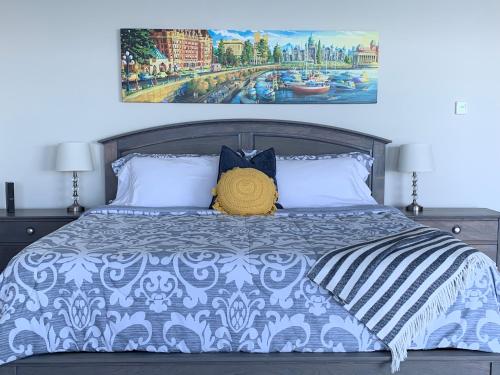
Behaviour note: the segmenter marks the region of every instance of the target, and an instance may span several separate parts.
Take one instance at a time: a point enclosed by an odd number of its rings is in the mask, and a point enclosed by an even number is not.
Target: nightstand
[[[484,252],[498,264],[500,263],[499,250],[499,228],[500,212],[481,208],[426,208],[420,213],[416,215],[412,212],[405,211],[403,207],[402,211],[408,217],[424,225],[438,228],[451,233],[461,240]]]
[[[0,210],[0,271],[2,271],[12,257],[25,247],[44,236],[69,223],[77,219],[79,215],[67,213],[65,209],[17,209],[15,213],[9,214],[4,210]]]

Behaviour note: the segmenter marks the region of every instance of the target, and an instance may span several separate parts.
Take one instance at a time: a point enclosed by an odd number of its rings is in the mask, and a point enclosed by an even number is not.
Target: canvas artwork
[[[228,30],[178,29],[121,29],[121,65],[122,97],[124,102],[260,104],[322,104],[377,103],[379,56],[379,44],[378,33],[361,31]]]

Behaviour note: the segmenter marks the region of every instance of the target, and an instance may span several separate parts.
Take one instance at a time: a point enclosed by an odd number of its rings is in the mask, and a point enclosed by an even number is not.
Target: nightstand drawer
[[[489,257],[495,261],[496,264],[497,260],[497,245],[485,245],[471,244],[471,246],[484,253]]]
[[[30,243],[58,229],[67,223],[67,221],[40,221],[18,220],[16,221],[12,221],[2,222],[0,225],[0,242],[5,243]]]
[[[441,229],[454,234],[458,238],[466,242],[481,241],[488,241],[497,242],[498,230],[498,220],[425,220],[415,219],[421,224]]]
[[[12,257],[13,257],[28,245],[29,244],[11,244],[9,245],[0,245],[0,272],[2,272],[5,268]]]

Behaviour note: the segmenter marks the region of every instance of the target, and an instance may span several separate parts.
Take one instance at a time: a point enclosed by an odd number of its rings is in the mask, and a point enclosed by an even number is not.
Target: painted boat
[[[338,81],[349,81],[353,79],[354,78],[352,74],[349,72],[342,72],[344,73],[336,74],[334,73],[331,77],[333,80]]]
[[[342,73],[341,73],[339,77],[340,77],[341,80],[351,80],[353,79],[353,75],[349,72],[344,72]]]
[[[260,91],[264,91],[264,90],[269,88],[269,84],[263,81],[257,81],[255,84],[255,88],[258,94]]]
[[[284,83],[286,88],[291,88],[297,86],[301,86],[305,85],[305,83],[301,81],[289,81],[291,82],[286,82]]]
[[[257,98],[261,101],[268,102],[274,101],[275,99],[275,93],[270,83],[265,82],[265,79],[259,79],[262,77],[259,77],[256,82],[255,85],[255,89]]]
[[[266,102],[273,102],[275,99],[275,91],[272,89],[266,89],[268,90],[264,90],[259,96],[259,99]]]
[[[275,80],[273,79],[277,79],[277,74],[273,73],[272,74],[268,74],[266,77],[266,81],[269,82],[271,82]]]
[[[243,104],[255,104],[257,103],[256,99],[252,99],[248,97],[244,94],[243,93],[240,97],[240,102]]]
[[[370,82],[370,79],[366,73],[367,72],[363,72],[359,77],[355,77],[354,76],[353,81],[355,84],[356,88],[360,89],[364,89],[368,87]]]
[[[302,80],[301,75],[297,73],[293,73],[293,74],[282,76],[282,81],[285,86],[286,87],[290,87],[296,85],[303,85],[304,83]]]
[[[251,100],[255,101],[257,98],[257,93],[255,88],[251,87],[243,91],[244,96]]]
[[[344,91],[348,90],[352,90],[356,89],[356,87],[355,83],[351,80],[341,80],[335,82],[335,86],[337,90],[344,90]]]
[[[275,91],[271,88],[263,88],[261,89],[256,91],[257,97],[260,101],[267,102],[271,102],[275,100]]]
[[[320,94],[329,92],[330,88],[330,84],[327,82],[319,82],[312,80],[308,80],[305,84],[299,85],[295,85],[291,87],[294,92],[298,94],[304,95],[313,94]]]
[[[320,72],[315,72],[311,77],[311,79],[316,81],[319,82],[325,82],[329,81],[329,77],[326,75]]]
[[[368,83],[370,80],[369,76],[368,75],[364,70],[359,77],[360,78],[358,78],[360,82],[364,83]]]

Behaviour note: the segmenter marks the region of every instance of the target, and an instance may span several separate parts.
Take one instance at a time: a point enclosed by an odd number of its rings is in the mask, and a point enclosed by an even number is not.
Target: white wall
[[[392,139],[395,145],[413,141],[433,143],[437,171],[420,176],[421,203],[428,206],[482,206],[500,210],[500,0],[439,0],[360,0],[356,1],[312,0],[188,1],[148,0],[136,1],[0,0],[0,181],[16,181],[16,202],[18,207],[65,207],[70,201],[70,176],[53,172],[53,146],[61,141],[93,141],[123,132],[164,124],[198,119],[251,117],[300,120],[329,124],[365,132]],[[379,103],[375,105],[270,105],[266,106],[165,104],[123,104],[119,96],[119,29],[124,27],[241,28],[375,30],[380,32],[381,64],[379,83]],[[99,165],[96,171],[82,175],[82,202],[90,207],[104,202],[101,150],[95,147]],[[409,201],[409,176],[388,171],[386,201],[390,204],[400,204]],[[470,112],[466,117],[452,114],[456,99],[468,101]],[[4,206],[4,188],[0,185],[0,207]]]

